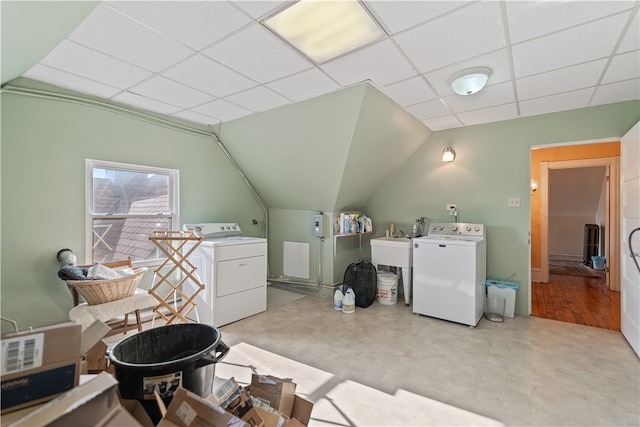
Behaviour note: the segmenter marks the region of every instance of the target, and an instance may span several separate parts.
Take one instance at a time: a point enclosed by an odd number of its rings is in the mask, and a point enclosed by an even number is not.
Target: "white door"
[[[640,225],[640,121],[621,139],[621,156],[622,160],[621,175],[621,323],[621,331],[636,353],[640,356],[640,273],[636,263],[640,263],[640,230],[634,232]],[[630,237],[633,251],[630,251],[629,244]]]

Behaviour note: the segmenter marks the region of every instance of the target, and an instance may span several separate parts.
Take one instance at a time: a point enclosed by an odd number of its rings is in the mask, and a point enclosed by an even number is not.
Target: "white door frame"
[[[622,137],[621,142],[622,168],[620,182],[622,196],[620,214],[622,226],[622,232],[620,245],[621,257],[621,332],[638,356],[640,356],[640,276],[633,258],[640,263],[640,248],[634,245],[640,245],[637,231],[634,235],[631,252],[629,246],[629,238],[633,230],[640,226],[640,121]]]
[[[540,272],[542,283],[549,283],[549,248],[548,231],[549,227],[548,218],[549,196],[549,169],[562,169],[592,167],[604,166],[606,170],[606,214],[605,225],[607,232],[605,236],[605,251],[607,255],[606,274],[606,286],[612,290],[620,291],[620,216],[619,212],[620,202],[620,157],[606,157],[601,158],[547,162],[541,162],[540,186],[541,194],[541,266]]]

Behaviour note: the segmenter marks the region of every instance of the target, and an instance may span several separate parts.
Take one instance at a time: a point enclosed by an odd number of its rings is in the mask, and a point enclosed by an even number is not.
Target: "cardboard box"
[[[117,381],[111,374],[101,373],[85,383],[61,395],[22,418],[11,425],[16,427],[37,426],[62,427],[80,425],[98,425],[118,407],[122,406],[117,396]]]
[[[217,427],[221,426],[250,427],[248,424],[222,408],[183,388],[179,387],[176,392],[157,427]]]
[[[142,405],[139,401],[131,399],[121,399],[121,405],[134,419],[141,427],[155,427],[151,419]],[[120,424],[111,424],[115,427]]]
[[[308,425],[313,407],[313,403],[295,394],[296,384],[290,379],[283,379],[271,376],[266,376],[253,374],[250,386],[246,388],[251,397],[260,401],[268,402],[272,408],[282,414],[286,420],[284,427],[306,426]],[[260,414],[265,421],[265,427],[271,427],[282,425],[278,419],[272,416],[264,414],[265,409],[258,408]]]
[[[272,408],[284,414],[291,414],[294,402],[296,385],[291,379],[283,379],[268,375],[269,376],[252,374],[251,385],[250,383],[251,396],[269,401]]]
[[[81,353],[83,356],[81,366],[81,374],[96,374],[107,370],[108,364],[107,349],[107,345],[102,339],[110,332],[111,328],[102,321],[96,320],[82,333],[81,340]]]
[[[57,396],[70,390],[78,385],[80,370],[81,340],[81,325],[73,323],[65,323],[7,336],[1,340],[1,380],[2,395],[0,413],[4,414],[13,411],[50,400]]]
[[[96,426],[109,427],[154,427],[154,424],[145,410],[137,400],[121,399],[116,395],[116,400],[111,409],[107,409],[106,415],[102,418],[96,421]],[[1,424],[13,427],[19,425],[17,422],[23,423],[22,419],[26,417],[28,425],[32,423],[31,418],[32,414],[41,410],[44,406],[53,404],[53,401],[48,403],[38,404],[2,415]],[[91,406],[87,410],[82,402],[78,407],[70,409],[70,411],[80,411],[80,416],[84,417],[86,411],[91,411],[90,418],[86,418],[92,421],[96,418],[91,418],[96,406]],[[97,375],[81,375],[79,390],[86,392],[91,392],[84,384],[94,379]],[[97,393],[111,393],[112,390],[111,379],[97,386],[98,390]],[[43,425],[57,425],[56,412],[53,417]],[[79,393],[75,388],[67,393]],[[96,390],[96,384],[92,384],[92,389]],[[58,400],[64,397],[59,395]],[[79,396],[80,399],[87,396]]]
[[[294,401],[293,409],[289,416],[289,420],[285,423],[284,427],[308,426],[313,408],[314,403],[297,395],[296,394]]]
[[[214,390],[214,393],[207,397],[207,400],[241,419],[253,427],[263,427],[264,421],[258,412],[254,407],[248,394],[237,383],[233,377],[224,382]]]
[[[111,329],[101,321],[96,321],[85,332],[81,332],[81,326],[74,323],[65,323],[7,336],[2,341],[2,415],[46,402],[78,385],[80,375],[86,372],[89,365],[97,372],[96,367],[106,364],[106,345],[101,340]],[[80,357],[86,353],[86,357]]]

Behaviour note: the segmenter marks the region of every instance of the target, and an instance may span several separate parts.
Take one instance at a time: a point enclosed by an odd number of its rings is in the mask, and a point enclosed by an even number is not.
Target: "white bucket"
[[[398,292],[397,283],[397,275],[392,273],[379,273],[377,276],[377,299],[380,304],[387,305],[392,305],[397,303],[397,290]]]

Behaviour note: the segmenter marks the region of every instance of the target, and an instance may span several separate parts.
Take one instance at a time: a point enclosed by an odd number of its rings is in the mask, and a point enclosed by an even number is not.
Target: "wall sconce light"
[[[456,155],[454,150],[450,147],[446,147],[443,151],[442,160],[444,162],[452,162],[455,158]]]
[[[532,192],[535,192],[538,188],[538,182],[534,179],[532,177],[530,184],[530,188]]]
[[[474,94],[484,88],[491,73],[491,69],[484,67],[478,67],[465,70],[455,74],[451,79],[450,84],[454,92],[460,95],[469,95]]]

